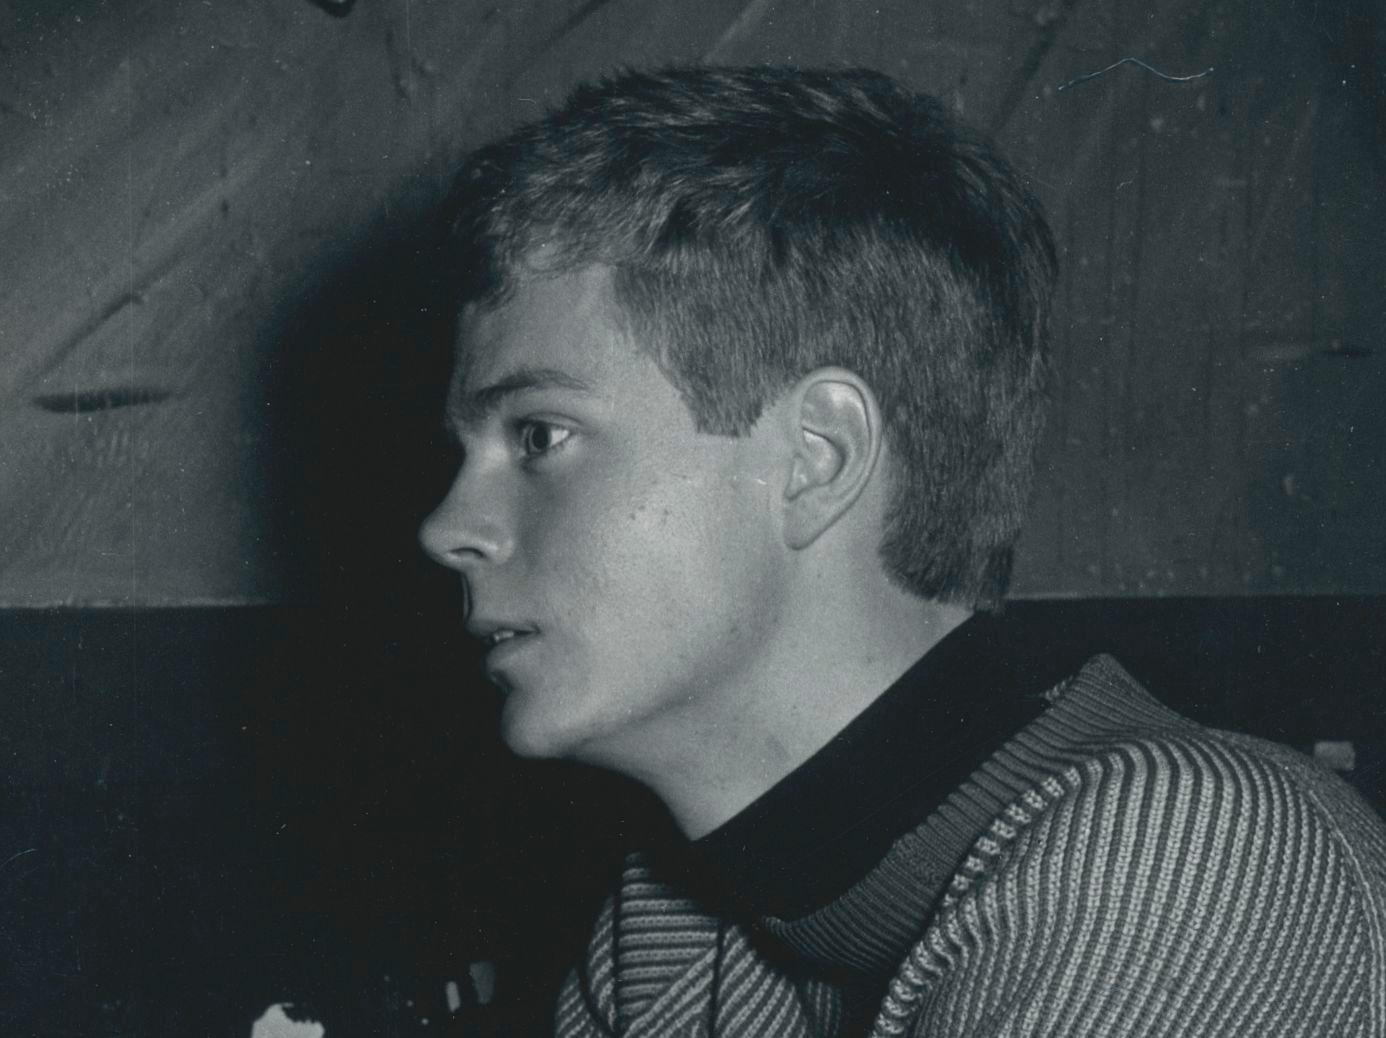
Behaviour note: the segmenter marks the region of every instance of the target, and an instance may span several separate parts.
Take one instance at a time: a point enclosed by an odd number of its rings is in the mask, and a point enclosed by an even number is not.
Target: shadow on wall
[[[435,575],[416,546],[416,525],[445,492],[457,459],[442,434],[441,415],[451,363],[452,310],[432,256],[436,234],[421,217],[380,229],[372,238],[352,245],[339,267],[325,277],[310,279],[317,287],[274,332],[280,343],[266,353],[275,358],[270,372],[271,442],[279,447],[268,476],[283,493],[275,504],[288,552],[284,570],[297,599],[338,609],[406,591],[413,595]]]

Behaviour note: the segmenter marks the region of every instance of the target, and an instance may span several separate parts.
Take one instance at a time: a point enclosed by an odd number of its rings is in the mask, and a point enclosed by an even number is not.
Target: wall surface
[[[396,560],[411,551],[407,530],[426,502],[380,445],[418,456],[413,410],[436,408],[437,369],[423,332],[398,319],[408,296],[392,283],[417,252],[417,234],[462,150],[554,101],[576,80],[618,64],[680,59],[866,63],[937,93],[1000,138],[1050,207],[1065,262],[1056,334],[1062,379],[1017,584],[1026,596],[1386,591],[1385,481],[1386,157],[1383,22],[1372,0],[1309,2],[1006,0],[946,4],[901,0],[602,0],[275,2],[60,3],[11,0],[0,13],[0,604],[181,604],[285,601],[346,564],[329,542],[349,523],[373,521],[389,542],[365,546]],[[1187,81],[1173,82],[1131,62],[1080,80],[1128,56]],[[354,478],[352,517],[333,511]],[[368,483],[349,462],[373,452]],[[387,522],[362,511],[414,510]]]

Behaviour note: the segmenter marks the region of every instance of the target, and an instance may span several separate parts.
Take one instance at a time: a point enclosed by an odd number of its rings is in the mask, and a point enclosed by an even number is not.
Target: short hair
[[[1007,588],[1042,423],[1047,368],[1046,323],[1056,266],[1053,243],[1039,204],[997,152],[939,103],[871,70],[683,66],[654,71],[626,71],[576,89],[562,106],[469,155],[460,172],[447,212],[444,271],[460,308],[497,306],[533,267],[537,247],[544,246],[543,273],[559,274],[597,263],[613,269],[613,295],[638,342],[650,351],[706,433],[742,435],[755,423],[767,403],[817,366],[851,369],[873,389],[884,415],[890,493],[879,555],[891,579],[916,595],[986,609],[998,607]]]

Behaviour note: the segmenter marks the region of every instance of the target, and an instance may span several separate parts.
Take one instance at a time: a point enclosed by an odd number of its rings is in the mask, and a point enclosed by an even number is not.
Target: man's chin
[[[500,719],[500,733],[503,743],[518,757],[530,759],[547,759],[565,756],[567,747],[560,730],[554,724],[554,718],[527,701],[523,692],[512,689],[507,691]]]

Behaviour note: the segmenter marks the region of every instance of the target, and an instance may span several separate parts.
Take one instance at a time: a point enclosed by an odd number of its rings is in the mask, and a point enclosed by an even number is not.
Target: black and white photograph
[[[1386,1038],[1386,7],[1358,0],[0,0],[0,1035],[22,1038]]]

